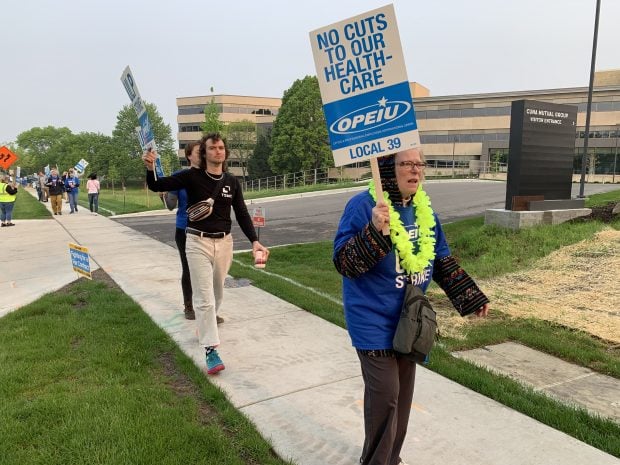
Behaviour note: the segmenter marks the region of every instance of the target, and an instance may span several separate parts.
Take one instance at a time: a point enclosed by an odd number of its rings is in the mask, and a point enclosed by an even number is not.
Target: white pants
[[[221,306],[223,299],[224,282],[232,262],[233,248],[233,241],[231,233],[220,239],[205,238],[187,233],[186,250],[186,255],[190,272],[191,283],[193,292],[193,306],[196,316],[199,343],[205,347],[214,347],[220,345],[216,316]]]

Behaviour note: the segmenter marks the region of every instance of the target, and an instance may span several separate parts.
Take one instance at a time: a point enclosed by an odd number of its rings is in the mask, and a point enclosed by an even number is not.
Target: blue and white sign
[[[80,175],[84,173],[85,169],[88,165],[89,164],[86,160],[82,159],[75,165],[74,169]]]
[[[420,140],[393,5],[389,5],[310,32],[310,37],[335,166],[341,166],[420,146]]]
[[[140,125],[141,132],[139,135],[140,144],[143,149],[157,151],[151,124],[143,101],[138,90],[135,80],[128,65],[122,73],[121,80],[131,101],[138,118]],[[157,177],[164,177],[163,169],[161,164],[161,160],[158,155],[155,164],[155,172]]]
[[[135,129],[137,136],[139,140],[140,146],[143,151],[146,151],[147,149],[146,142],[143,135],[142,130],[140,126],[137,126]]]
[[[83,276],[89,278],[87,279],[92,279],[92,276],[90,268],[89,256],[88,249],[73,243],[69,243],[70,254],[73,267],[74,271]]]

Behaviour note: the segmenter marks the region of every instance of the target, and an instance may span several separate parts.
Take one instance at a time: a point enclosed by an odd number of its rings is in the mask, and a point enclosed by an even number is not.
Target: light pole
[[[618,139],[620,135],[620,125],[616,125],[615,137],[615,149],[614,160],[612,178],[612,183],[615,183],[616,163],[617,161],[618,149]]]
[[[596,54],[598,30],[600,7],[600,0],[597,0],[596,4],[595,23],[591,64],[586,115],[586,121],[584,143],[584,148],[582,158],[580,185],[579,198],[584,198],[585,177],[586,169],[586,163],[588,147],[589,131],[590,126],[591,108],[594,76],[595,70]]]

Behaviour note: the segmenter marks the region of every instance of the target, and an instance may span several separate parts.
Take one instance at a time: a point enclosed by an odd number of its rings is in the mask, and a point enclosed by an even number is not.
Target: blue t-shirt
[[[432,280],[433,262],[421,272],[408,276],[401,267],[395,253],[395,246],[392,251],[371,269],[356,279],[343,277],[343,302],[347,327],[354,347],[364,350],[381,349],[392,349],[392,341],[399,318],[408,279],[425,291]],[[334,242],[334,254],[353,236],[359,233],[371,220],[375,202],[367,191],[353,197],[347,204],[341,218]],[[395,206],[417,252],[418,227],[414,220],[414,206],[402,207]],[[435,248],[436,258],[442,258],[451,254],[437,216],[435,214]]]
[[[67,176],[65,180],[65,188],[67,192],[75,193],[77,194],[79,190],[78,188],[80,184],[79,178],[78,178],[74,176],[71,177]],[[71,187],[70,183],[73,183],[73,187]]]
[[[181,189],[177,191],[171,191],[171,193],[177,196],[176,228],[185,230],[187,226],[188,222],[187,205],[187,193],[185,189]],[[180,170],[172,174],[174,175],[185,170]]]

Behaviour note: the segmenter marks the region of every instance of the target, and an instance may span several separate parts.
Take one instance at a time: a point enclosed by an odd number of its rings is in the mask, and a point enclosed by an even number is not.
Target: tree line
[[[259,132],[253,122],[246,120],[227,124],[221,121],[216,104],[207,105],[204,112],[205,120],[202,126],[203,133],[218,132],[225,136],[232,158],[241,161],[243,176],[253,179],[317,168],[333,166],[317,77],[307,76],[296,81],[284,93],[281,107],[271,130]],[[24,176],[43,171],[45,166],[56,167],[62,172],[74,166],[82,158],[89,162],[85,175],[95,172],[104,180],[124,186],[131,180],[144,180],[144,168],[141,159],[141,149],[136,131],[139,124],[133,108],[128,104],[118,112],[116,124],[111,136],[100,133],[86,132],[74,133],[67,127],[36,127],[20,133],[10,147],[20,158],[18,163]],[[164,170],[168,174],[180,168],[171,126],[165,123],[154,104],[145,103]]]

